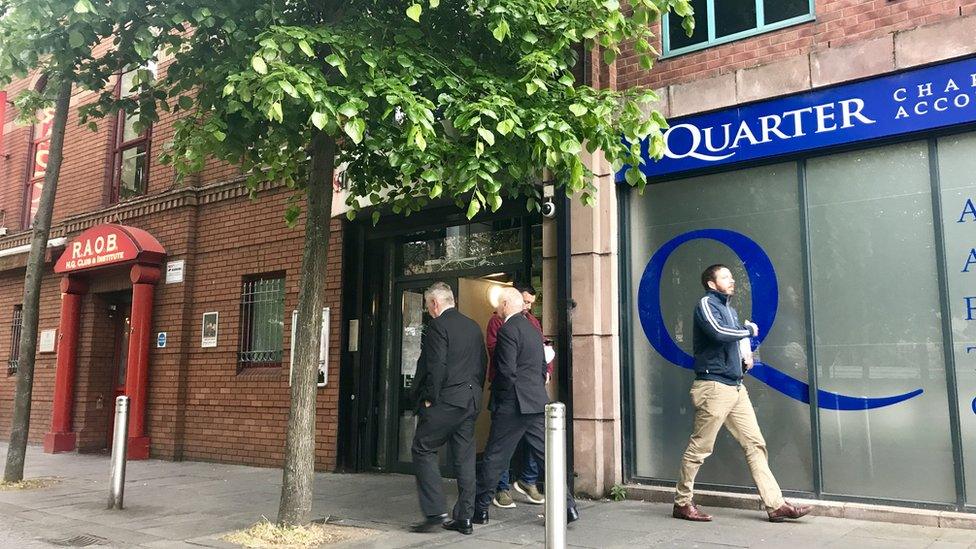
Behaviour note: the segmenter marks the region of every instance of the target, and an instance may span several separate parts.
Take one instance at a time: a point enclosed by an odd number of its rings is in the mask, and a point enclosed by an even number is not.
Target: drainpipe
[[[565,404],[566,427],[565,428],[567,485],[573,492],[575,474],[574,469],[573,435],[574,431],[573,411],[572,322],[572,310],[577,306],[571,295],[571,232],[570,199],[567,195],[563,186],[556,190],[554,200],[556,207],[556,292],[557,314],[557,367],[558,399]]]

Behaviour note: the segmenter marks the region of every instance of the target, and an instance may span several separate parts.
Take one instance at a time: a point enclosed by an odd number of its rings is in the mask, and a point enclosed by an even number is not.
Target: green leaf
[[[299,97],[298,91],[295,88],[291,83],[285,80],[282,80],[278,82],[281,89],[286,93],[296,99]]]
[[[426,170],[422,173],[421,178],[425,181],[431,182],[436,181],[439,177],[438,172],[434,169],[431,168]]]
[[[338,112],[343,115],[350,118],[355,116],[358,114],[359,110],[355,104],[351,101],[345,103],[339,107]]]
[[[353,141],[357,145],[362,142],[365,130],[365,121],[360,118],[353,118],[346,122],[343,128],[345,132]]]
[[[469,220],[473,218],[478,214],[481,209],[481,205],[479,201],[473,197],[467,210],[466,216]]]
[[[320,130],[324,129],[328,122],[328,116],[324,113],[318,111],[314,111],[311,116],[310,119],[313,125]]]
[[[84,38],[80,32],[73,30],[69,32],[69,46],[72,48],[77,48],[81,47],[84,43]]]
[[[183,95],[179,97],[178,102],[179,107],[184,110],[188,110],[192,108],[193,104],[193,101],[191,97]]]
[[[267,66],[263,58],[259,55],[254,55],[251,59],[251,65],[254,71],[262,75],[267,74]]]
[[[427,144],[426,140],[421,131],[417,131],[414,135],[414,142],[417,147],[422,151],[426,150]]]
[[[372,214],[372,223],[374,226],[377,225],[381,215],[379,211],[374,211]]]
[[[608,65],[612,64],[616,60],[617,54],[614,50],[610,49],[605,49],[603,54],[604,62]]]
[[[506,135],[511,132],[514,128],[516,124],[514,120],[510,119],[506,119],[501,121],[497,124],[496,129],[500,135]]]
[[[569,109],[576,117],[581,117],[587,113],[588,111],[587,107],[578,103],[573,103],[575,104],[570,105]]]
[[[503,42],[505,38],[509,33],[510,30],[509,25],[505,19],[501,19],[497,25],[493,29],[492,33],[495,39],[500,42]]]
[[[579,154],[582,150],[579,142],[574,139],[565,139],[560,145],[561,151],[567,154]]]
[[[90,13],[95,11],[94,7],[90,1],[91,0],[79,0],[74,4],[73,9],[74,13],[79,14]]]
[[[307,56],[311,58],[315,56],[315,52],[309,43],[305,40],[299,40],[298,45],[302,52]]]
[[[224,86],[222,94],[225,97],[235,92],[235,85],[232,83],[228,83]]]
[[[406,11],[406,15],[412,20],[416,22],[419,22],[422,11],[422,7],[419,3],[415,3],[410,6]]]
[[[603,5],[608,11],[615,11],[620,9],[620,5],[618,0],[604,0]]]
[[[490,146],[494,145],[495,139],[494,134],[489,130],[480,126],[477,131],[484,141]]]
[[[223,132],[218,130],[216,130],[212,132],[213,137],[219,142],[223,142],[226,138],[226,133]]]
[[[279,122],[283,121],[283,113],[282,106],[281,102],[275,101],[271,106],[271,111],[275,117]]]
[[[523,36],[522,39],[526,42],[530,44],[534,44],[538,42],[538,36],[531,31],[527,31]]]
[[[526,88],[526,94],[530,96],[537,92],[539,88],[538,87],[534,82],[529,82],[525,84]]]
[[[356,217],[356,210],[351,209],[346,212],[346,216],[349,221],[354,221]]]
[[[428,194],[431,199],[435,199],[441,195],[443,190],[441,182],[436,182],[431,188]]]
[[[491,208],[492,212],[497,212],[500,207],[501,207],[502,203],[502,199],[500,195],[496,194],[492,194],[488,196],[488,201]]]
[[[431,9],[434,9],[438,7],[440,3],[440,0],[429,0],[429,5]]]

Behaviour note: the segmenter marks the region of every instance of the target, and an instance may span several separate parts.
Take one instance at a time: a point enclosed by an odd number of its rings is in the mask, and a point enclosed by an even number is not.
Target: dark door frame
[[[518,263],[400,277],[395,276],[396,260],[396,245],[401,238],[416,233],[469,223],[501,221],[507,219],[522,219],[523,247],[531,244],[530,228],[542,220],[538,213],[526,214],[524,201],[511,201],[495,214],[482,214],[469,221],[455,206],[432,209],[414,217],[384,216],[375,228],[368,221],[346,222],[344,226],[344,248],[342,334],[350,334],[350,320],[359,323],[357,342],[344,337],[340,357],[340,396],[337,471],[349,472],[398,470],[395,452],[396,437],[390,430],[392,422],[386,410],[395,409],[396,403],[378,402],[380,395],[399,391],[390,382],[400,379],[388,370],[395,367],[393,355],[399,315],[393,302],[398,285],[417,280],[450,280],[462,276],[477,276],[503,271],[516,273],[520,281],[531,277],[531,250],[526,250]]]

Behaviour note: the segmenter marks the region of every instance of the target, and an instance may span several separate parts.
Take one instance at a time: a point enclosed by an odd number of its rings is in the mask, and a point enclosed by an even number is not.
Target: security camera
[[[545,201],[541,206],[541,212],[544,217],[551,219],[555,217],[556,213],[556,206],[554,202],[550,199]]]

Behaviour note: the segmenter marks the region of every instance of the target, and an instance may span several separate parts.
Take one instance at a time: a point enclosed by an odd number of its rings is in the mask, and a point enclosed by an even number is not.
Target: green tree
[[[633,0],[626,9],[616,0],[370,0],[320,1],[176,0],[166,5],[173,19],[192,22],[194,31],[173,37],[170,52],[176,57],[163,83],[177,110],[186,112],[176,126],[173,148],[164,157],[184,173],[202,168],[209,156],[240,164],[253,190],[263,181],[283,181],[297,192],[286,219],[297,224],[304,198],[306,240],[302,260],[294,371],[278,523],[308,523],[311,511],[314,456],[315,378],[328,255],[333,172],[343,164],[351,181],[350,218],[363,205],[383,205],[395,214],[411,215],[439,196],[452,199],[472,217],[485,210],[497,210],[504,200],[524,197],[530,209],[539,207],[539,184],[545,172],[586,204],[595,202],[594,176],[580,158],[581,151],[600,152],[617,168],[627,164],[626,181],[642,188],[640,141],[647,138],[651,156],[662,155],[664,118],[641,107],[656,100],[653,91],[595,89],[578,81],[580,51],[600,50],[604,63],[613,63],[627,42],[637,52],[641,66],[649,69],[657,54],[652,45],[651,25],[668,9],[685,18],[686,30],[692,27],[688,0]]]
[[[170,21],[161,19],[150,3],[134,0],[6,0],[0,4],[0,85],[33,72],[43,74],[49,81],[43,90],[25,92],[15,99],[21,121],[32,120],[37,110],[55,105],[47,169],[37,212],[32,222],[32,237],[24,281],[23,318],[11,435],[4,472],[4,481],[22,481],[29,427],[37,335],[40,291],[46,249],[52,221],[52,214],[63,156],[64,137],[69,115],[72,90],[77,86],[101,92],[114,74],[129,64],[143,62],[151,57],[161,29],[169,28]],[[109,40],[114,41],[114,46],[102,56],[94,56],[95,47]]]

